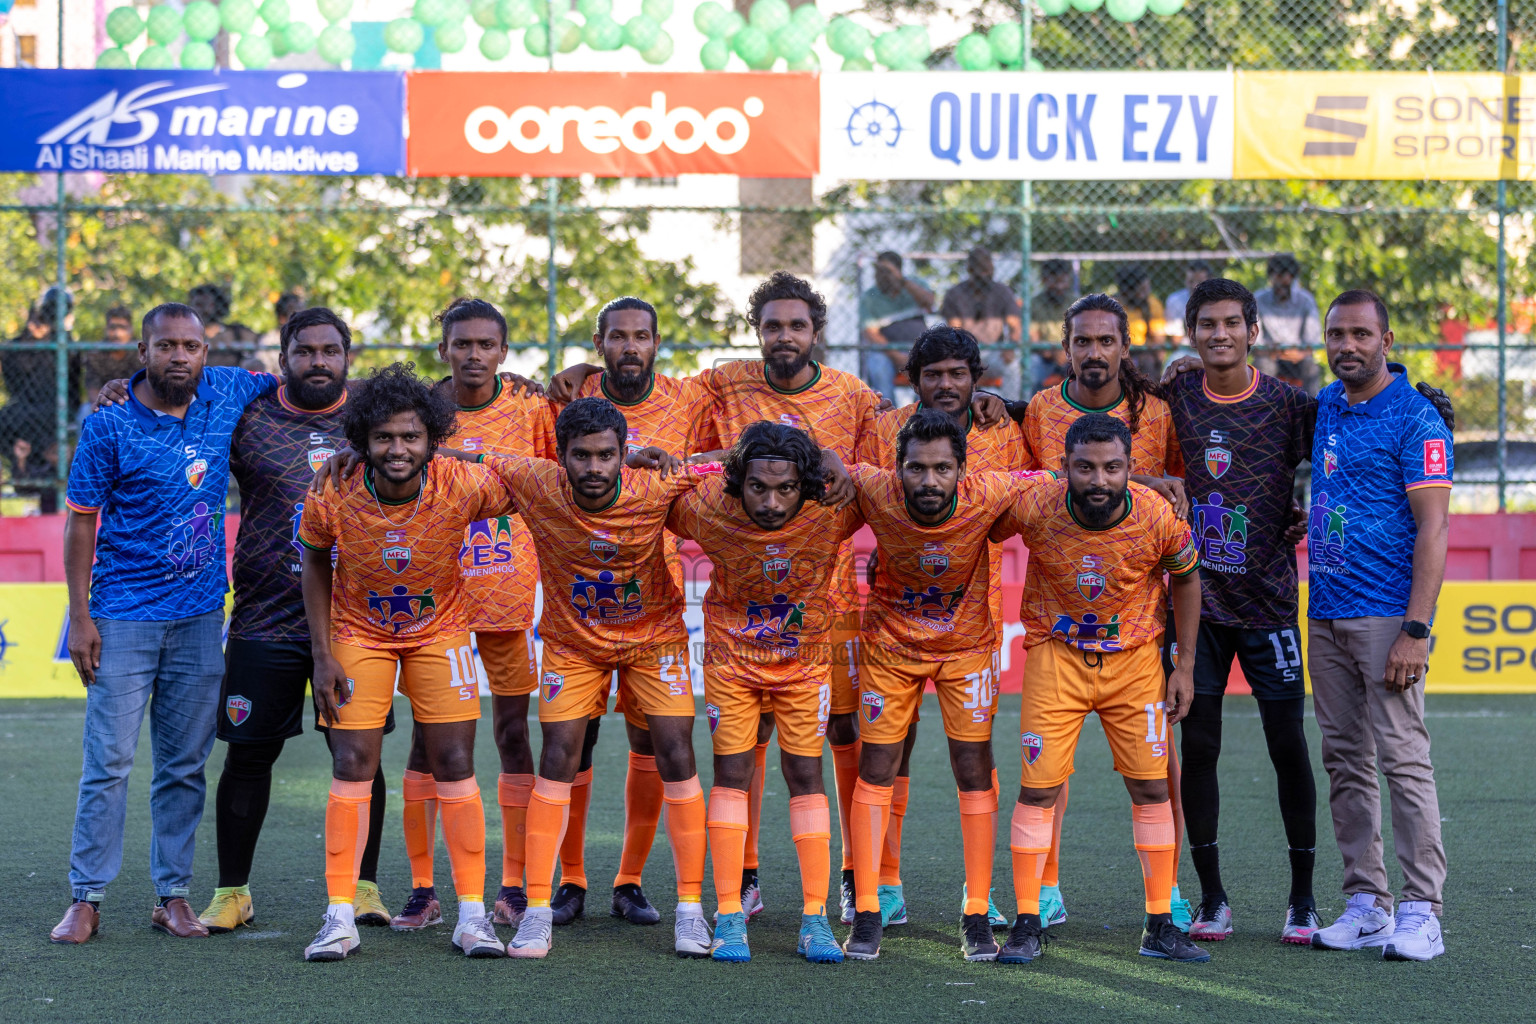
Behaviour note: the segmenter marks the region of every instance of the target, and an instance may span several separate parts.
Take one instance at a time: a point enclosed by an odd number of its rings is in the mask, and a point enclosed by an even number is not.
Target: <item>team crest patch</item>
[[[391,546],[384,549],[382,553],[382,561],[384,566],[392,572],[398,574],[403,572],[409,567],[412,557],[412,549],[407,546]]]
[[[249,717],[253,703],[249,699],[239,695],[230,695],[226,701],[226,714],[232,725],[238,727]]]
[[[601,538],[594,538],[589,543],[589,549],[592,555],[600,561],[605,563],[613,559],[617,555],[618,548],[617,544],[609,540]]]
[[[1102,573],[1095,571],[1086,571],[1078,574],[1077,579],[1077,588],[1084,598],[1090,602],[1096,600],[1104,591],[1106,584],[1106,578]]]
[[[718,727],[721,713],[719,707],[711,703],[706,703],[705,708],[706,716],[708,723],[709,733],[714,734]]]
[[[195,489],[200,487],[206,475],[208,464],[205,459],[197,458],[187,465],[185,473],[188,484]]]
[[[1330,477],[1339,467],[1339,461],[1335,452],[1331,448],[1324,451],[1323,466],[1325,477]]]
[[[775,584],[783,583],[791,574],[791,560],[787,557],[775,557],[763,561],[762,566],[763,575],[771,582]]]
[[[1041,736],[1032,732],[1026,732],[1021,735],[1021,746],[1023,757],[1028,764],[1033,765],[1041,755],[1043,748],[1043,740]]]
[[[541,686],[544,702],[551,702],[556,698],[563,688],[564,678],[562,674],[551,672],[544,672],[541,679]]]
[[[326,445],[310,449],[307,456],[308,464],[312,472],[318,472],[335,453],[334,448]]]
[[[947,572],[950,563],[948,555],[937,552],[926,552],[920,556],[920,568],[931,577],[939,577]]]
[[[880,718],[884,710],[884,698],[880,694],[870,691],[863,691],[861,700],[866,720],[871,723]]]
[[[1231,466],[1233,457],[1230,450],[1218,447],[1206,448],[1205,455],[1206,467],[1212,478],[1220,479]]]

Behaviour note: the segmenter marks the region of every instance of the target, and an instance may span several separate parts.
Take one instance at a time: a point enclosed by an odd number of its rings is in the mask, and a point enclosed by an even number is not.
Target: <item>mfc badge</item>
[[[1021,746],[1023,757],[1028,764],[1033,765],[1039,758],[1043,749],[1043,740],[1041,736],[1032,732],[1026,732],[1021,735]]]
[[[1104,591],[1106,584],[1106,578],[1102,572],[1103,562],[1101,556],[1089,555],[1082,558],[1082,570],[1077,577],[1077,587],[1080,593],[1086,600],[1091,602],[1097,599]]]
[[[589,549],[592,555],[602,562],[607,563],[616,556],[618,549],[617,544],[605,538],[594,538],[589,543]]]
[[[239,695],[230,695],[226,701],[226,714],[232,725],[238,727],[249,717],[253,703],[249,699]]]
[[[197,458],[185,467],[185,473],[188,484],[195,489],[200,488],[208,468],[208,463],[205,459]]]
[[[920,560],[920,567],[928,575],[935,578],[943,575],[949,569],[949,557],[943,553],[943,544],[936,542],[926,542]]]
[[[718,728],[720,717],[720,708],[712,703],[706,703],[705,708],[709,731],[713,735]]]
[[[867,690],[862,693],[861,702],[863,706],[866,720],[871,723],[875,722],[884,712],[884,699],[880,694]]]
[[[412,558],[412,549],[407,546],[393,546],[385,548],[382,552],[382,561],[385,567],[395,574],[400,574],[408,568]]]
[[[1232,454],[1229,449],[1217,447],[1206,448],[1205,455],[1206,467],[1212,478],[1217,479],[1223,476],[1230,467],[1232,462]]]
[[[544,702],[552,702],[563,689],[564,681],[563,675],[555,672],[544,672],[541,679],[541,684]]]
[[[772,583],[779,584],[787,580],[791,572],[791,561],[787,554],[787,548],[783,545],[768,545],[765,549],[765,558],[762,564],[763,575]]]

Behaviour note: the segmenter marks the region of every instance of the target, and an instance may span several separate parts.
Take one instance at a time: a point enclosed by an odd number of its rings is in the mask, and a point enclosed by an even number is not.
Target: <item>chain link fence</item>
[[[659,368],[676,373],[753,353],[744,302],[755,283],[780,266],[813,278],[830,302],[824,358],[883,387],[903,387],[898,368],[871,339],[900,357],[905,326],[869,312],[878,253],[897,252],[905,274],[931,292],[930,319],[970,273],[966,256],[975,248],[990,253],[994,277],[1020,299],[1021,331],[1005,322],[986,347],[997,388],[1024,395],[1059,374],[1060,310],[1080,293],[1108,290],[1131,305],[1138,363],[1152,371],[1182,344],[1166,306],[1197,262],[1258,290],[1271,255],[1293,253],[1301,269],[1295,280],[1323,306],[1344,288],[1371,287],[1389,302],[1400,355],[1414,376],[1447,388],[1457,407],[1457,510],[1536,509],[1536,299],[1536,185],[1531,182],[1207,181],[1183,182],[798,182],[699,177],[649,180],[210,178],[185,176],[0,175],[0,338],[0,461],[6,476],[0,511],[55,510],[79,418],[99,383],[135,369],[137,317],[157,302],[199,297],[219,325],[213,360],[276,368],[274,305],[288,293],[341,310],[356,327],[360,367],[406,358],[437,368],[431,315],[460,294],[495,300],[509,317],[514,369],[538,377],[590,356],[595,311],[616,295],[639,294],[661,309]],[[1195,0],[1176,16],[1121,24],[1101,10],[1046,17],[1032,5],[1022,33],[1026,54],[1048,69],[1367,69],[1483,71],[1536,69],[1536,10],[1480,0],[1364,4],[1323,0]],[[1018,3],[977,7],[976,27],[1021,16]],[[913,18],[911,4],[871,2],[869,15],[896,22]],[[62,283],[71,300],[62,318],[45,291]],[[126,336],[108,317],[115,308],[131,317]],[[1322,383],[1330,379],[1321,351],[1313,353]],[[930,62],[952,67],[952,54],[939,49]]]

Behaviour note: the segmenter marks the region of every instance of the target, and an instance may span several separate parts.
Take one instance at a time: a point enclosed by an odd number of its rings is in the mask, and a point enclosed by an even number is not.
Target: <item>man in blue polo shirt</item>
[[[82,943],[96,933],[105,886],[120,872],[128,780],[144,715],[149,710],[153,750],[151,876],[158,897],[151,926],[182,938],[208,934],[187,902],[195,838],[205,799],[204,764],[211,750],[223,663],[221,641],[227,583],[223,519],[231,435],[247,403],[277,387],[278,378],[226,367],[207,367],[203,324],[191,307],[172,303],[158,306],[143,317],[139,352],[145,368],[131,379],[127,403],[105,408],[85,420],[69,476],[65,555],[69,602],[69,651],[87,691],[83,763],[69,869],[73,903],[50,937],[55,943]]]
[[[1333,924],[1312,934],[1312,945],[1322,949],[1380,948],[1387,959],[1428,960],[1444,952],[1439,919],[1446,865],[1424,707],[1430,624],[1444,573],[1453,464],[1453,435],[1432,403],[1410,385],[1404,366],[1386,361],[1394,340],[1384,303],[1369,291],[1347,291],[1334,300],[1324,320],[1328,364],[1339,380],[1321,391],[1312,452],[1312,495],[1309,516],[1308,666],[1330,789],[1332,819],[1344,866],[1345,911]],[[1395,851],[1404,876],[1402,898],[1392,916],[1393,898],[1383,859],[1378,763],[1388,782]]]

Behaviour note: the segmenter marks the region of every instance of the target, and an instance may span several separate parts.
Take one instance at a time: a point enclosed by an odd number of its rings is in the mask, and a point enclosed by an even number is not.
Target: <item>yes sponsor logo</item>
[[[240,727],[249,716],[252,709],[252,703],[250,699],[240,695],[229,695],[226,700],[226,715],[233,726]]]
[[[1423,442],[1423,472],[1425,476],[1445,476],[1447,471],[1446,445],[1444,439],[1431,439]]]
[[[411,593],[408,586],[401,584],[392,587],[388,594],[382,595],[372,589],[368,591],[367,607],[376,625],[390,630],[393,635],[415,633],[428,624],[435,616],[436,605],[432,587],[428,587],[421,593]]]
[[[1307,531],[1309,564],[1323,571],[1341,571],[1346,563],[1344,548],[1347,507],[1334,501],[1326,491],[1316,490],[1309,510]]]
[[[1241,567],[1246,562],[1246,543],[1250,524],[1245,505],[1228,506],[1220,493],[1212,492],[1205,501],[1193,503],[1194,538],[1202,561],[1219,570],[1224,566]]]
[[[644,614],[642,587],[638,578],[632,577],[626,581],[620,581],[611,570],[603,570],[590,580],[580,573],[576,574],[571,586],[569,600],[581,620],[590,624],[602,623],[617,624],[634,620]]]
[[[478,576],[508,571],[514,564],[513,540],[510,517],[503,516],[474,522],[467,528],[466,535],[459,552],[459,563],[464,576]]]
[[[1058,614],[1053,624],[1051,636],[1080,650],[1112,653],[1121,651],[1120,624],[1118,613],[1111,615],[1108,620],[1101,620],[1096,613],[1090,612],[1077,619],[1065,613]]]
[[[952,590],[944,590],[940,585],[934,584],[921,591],[905,586],[900,597],[902,612],[930,626],[951,627],[959,605],[963,600],[966,590],[964,584]]]
[[[1031,732],[1023,732],[1021,736],[1021,752],[1026,762],[1031,765],[1035,764],[1043,750],[1043,738],[1038,734]]]
[[[777,593],[767,603],[749,599],[743,612],[744,626],[728,630],[730,634],[765,646],[792,653],[798,650],[804,623],[805,602],[792,601],[786,594]]]
[[[553,701],[559,694],[563,688],[565,680],[562,674],[551,671],[547,671],[542,674],[540,686],[543,700],[547,703]]]
[[[861,696],[861,704],[863,708],[865,719],[872,724],[881,717],[885,708],[885,701],[883,696],[875,692],[865,690]]]
[[[167,553],[174,575],[193,576],[208,564],[217,548],[223,513],[212,509],[207,502],[197,501],[189,515],[174,521],[168,538]]]

